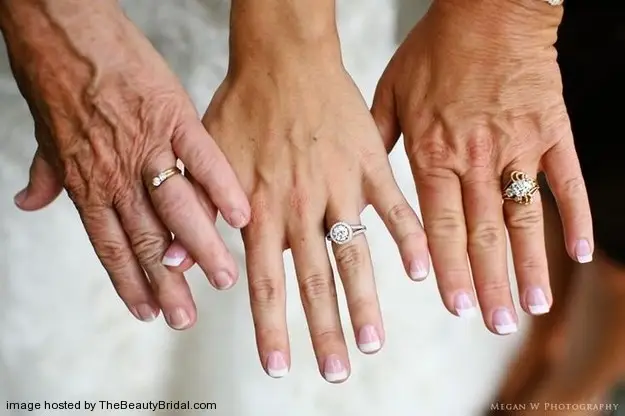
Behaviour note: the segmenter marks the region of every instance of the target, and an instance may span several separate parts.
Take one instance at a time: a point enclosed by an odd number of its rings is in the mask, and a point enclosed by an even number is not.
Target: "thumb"
[[[389,154],[399,138],[401,131],[396,112],[395,97],[392,88],[387,87],[383,81],[378,84],[374,98],[371,113],[376,123],[387,151]]]
[[[41,209],[48,205],[55,200],[62,190],[62,185],[52,167],[41,155],[38,148],[30,168],[30,176],[28,186],[17,194],[14,199],[16,206],[25,211],[33,211]]]

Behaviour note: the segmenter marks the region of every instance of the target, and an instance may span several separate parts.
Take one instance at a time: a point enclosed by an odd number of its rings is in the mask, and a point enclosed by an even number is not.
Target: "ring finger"
[[[337,267],[343,284],[350,316],[358,348],[364,353],[376,353],[381,347],[384,340],[384,331],[369,249],[365,235],[354,235],[352,240],[342,244],[332,244]],[[360,225],[360,218],[358,206],[353,203],[357,198],[347,198],[345,194],[342,198],[332,197],[328,207],[327,218],[329,228],[339,222],[343,222],[347,225]]]
[[[504,171],[506,180],[513,180],[520,186],[516,188],[510,188],[510,193],[516,192],[520,199],[523,188],[532,192],[532,197],[526,204],[520,203],[525,201],[506,200],[504,204],[504,211],[510,239],[518,287],[522,306],[525,311],[533,315],[545,314],[549,311],[552,299],[551,295],[543,223],[543,215],[540,196],[535,179],[536,163],[521,163],[513,165]],[[512,177],[513,172],[522,172],[521,167],[532,167],[528,175],[523,176],[516,174]]]

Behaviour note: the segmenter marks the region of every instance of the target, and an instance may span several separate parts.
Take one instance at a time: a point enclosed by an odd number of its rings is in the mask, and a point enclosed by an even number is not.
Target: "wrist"
[[[337,59],[340,63],[340,45],[336,23],[335,4],[334,0],[232,0],[230,28],[230,49],[231,65],[238,65],[245,62],[260,60],[268,60],[279,65],[282,61],[292,61],[307,56],[314,55],[324,60]]]
[[[558,27],[563,15],[563,6],[553,6],[544,0],[434,0],[434,6],[444,13],[451,14],[464,13],[468,18],[478,22],[483,22],[482,27],[484,32],[495,32],[495,34],[508,34],[522,36],[531,38],[540,36],[551,39],[555,42]]]

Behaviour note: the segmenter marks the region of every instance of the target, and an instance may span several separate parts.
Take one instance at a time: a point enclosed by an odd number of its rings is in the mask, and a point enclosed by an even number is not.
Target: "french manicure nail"
[[[214,282],[217,288],[221,290],[225,290],[230,288],[233,284],[234,280],[232,278],[230,274],[224,271],[219,271],[221,272],[217,272],[214,276]]]
[[[469,318],[475,316],[477,312],[477,310],[472,301],[471,296],[464,292],[462,292],[457,294],[455,298],[454,305],[457,315],[462,318]]]
[[[517,332],[518,328],[516,323],[511,313],[507,309],[503,308],[498,308],[493,314],[493,324],[497,333],[501,335],[506,335],[511,334]]]
[[[270,377],[275,378],[280,378],[285,376],[288,374],[289,370],[288,366],[284,357],[283,353],[279,351],[273,351],[268,355],[267,362],[267,372]]]
[[[359,332],[357,341],[358,347],[360,351],[367,354],[376,352],[380,350],[381,346],[381,341],[376,329],[373,325],[366,325],[361,328]]]
[[[328,382],[333,383],[337,383],[346,380],[348,376],[348,372],[346,368],[341,361],[338,355],[333,354],[327,357],[324,366],[324,377]]]
[[[174,243],[169,247],[164,256],[162,260],[162,264],[166,266],[173,267],[179,267],[187,256],[187,252],[178,244]]]
[[[588,263],[593,260],[593,256],[589,242],[586,240],[579,240],[575,248],[575,253],[578,263]]]
[[[527,306],[529,310],[532,315],[540,315],[548,313],[550,309],[547,299],[543,290],[539,288],[530,288],[527,292],[526,296],[526,300]]]
[[[168,317],[168,321],[171,327],[178,330],[185,329],[190,323],[190,318],[186,311],[182,308],[176,308]]]
[[[147,304],[141,304],[134,307],[135,316],[139,319],[144,322],[151,322],[156,318],[156,314],[151,306]]]
[[[230,214],[229,221],[231,225],[237,228],[241,228],[245,226],[247,222],[247,218],[241,211],[235,210]]]
[[[429,268],[424,265],[425,264],[418,260],[413,260],[410,264],[409,272],[411,280],[418,281],[422,281],[428,276],[429,272]]]

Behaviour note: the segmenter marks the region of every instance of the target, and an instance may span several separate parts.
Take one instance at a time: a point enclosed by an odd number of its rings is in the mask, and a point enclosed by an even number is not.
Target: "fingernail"
[[[25,200],[27,197],[27,189],[29,188],[24,188],[24,189],[17,193],[14,197],[14,203],[19,207],[21,207],[21,205]]]
[[[593,256],[589,242],[586,240],[578,240],[575,250],[575,254],[578,262],[581,263],[588,263],[593,260]]]
[[[241,211],[235,210],[230,215],[229,219],[229,223],[233,226],[237,228],[241,228],[245,226],[247,223],[247,218]]]
[[[532,288],[527,291],[526,298],[526,302],[529,310],[532,315],[540,315],[548,313],[550,309],[547,299],[543,290],[539,288]]]
[[[516,323],[512,315],[508,310],[504,308],[500,308],[495,311],[493,315],[493,322],[495,329],[498,334],[503,335],[511,334],[517,332],[518,328]]]
[[[225,290],[229,288],[233,285],[233,280],[229,273],[228,273],[224,271],[220,271],[215,274],[214,278],[214,282],[217,288],[221,290]]]
[[[374,326],[370,325],[365,325],[360,329],[357,341],[358,347],[361,352],[366,353],[373,353],[379,351],[381,347],[381,341],[377,332]]]
[[[454,305],[457,315],[462,318],[468,318],[472,317],[476,315],[477,311],[476,307],[475,307],[471,298],[467,293],[462,292],[457,294],[455,298]]]
[[[156,318],[156,314],[154,310],[150,305],[146,304],[141,304],[134,307],[134,315],[140,320],[144,322],[151,322]]]
[[[172,328],[180,330],[187,328],[190,323],[190,318],[186,311],[181,308],[176,308],[168,317],[168,322]]]
[[[331,355],[326,358],[324,366],[324,377],[328,382],[333,383],[337,383],[346,380],[348,376],[348,372],[346,368],[341,361],[338,355]]]
[[[276,351],[270,353],[267,359],[267,372],[270,377],[275,378],[280,378],[288,375],[289,369],[284,356],[282,352]]]
[[[173,267],[179,267],[187,256],[187,251],[178,244],[174,243],[169,247],[164,256],[162,260],[162,264],[166,266]]]
[[[412,280],[417,281],[422,281],[428,276],[429,272],[429,267],[426,267],[422,261],[415,260],[410,263],[409,273]]]

